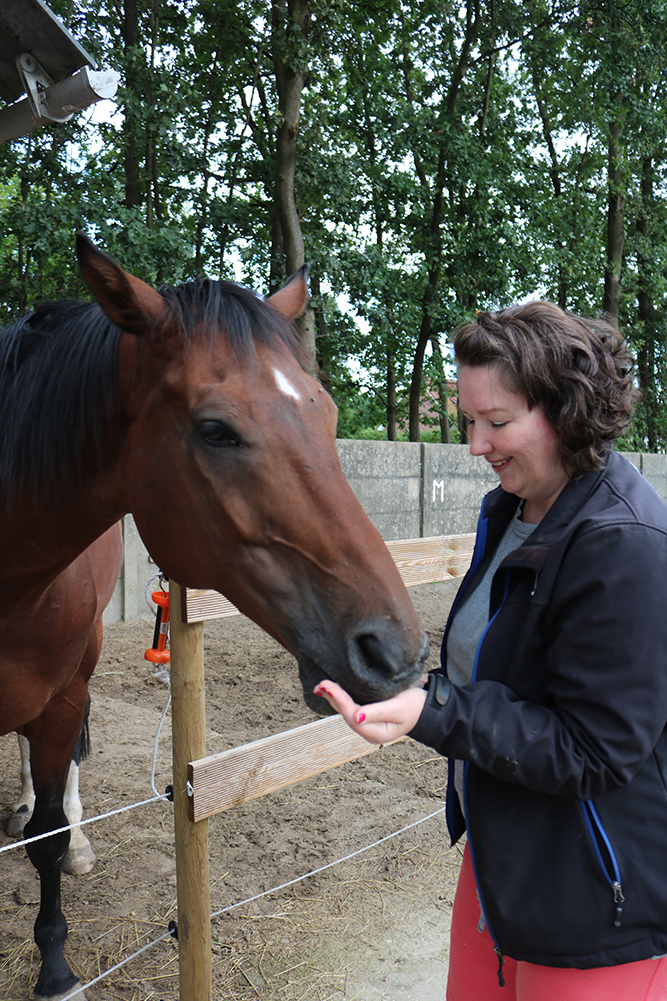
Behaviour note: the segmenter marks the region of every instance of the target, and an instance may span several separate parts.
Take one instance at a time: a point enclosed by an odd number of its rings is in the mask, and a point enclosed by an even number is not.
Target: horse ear
[[[149,285],[123,270],[113,258],[97,247],[85,234],[78,232],[76,236],[76,253],[82,275],[91,292],[110,320],[123,330],[140,335],[150,334],[160,322],[164,314],[165,304],[161,295]]]
[[[306,281],[310,267],[307,263],[291,276],[286,285],[276,292],[266,298],[266,302],[271,305],[274,309],[288,319],[294,319],[301,315],[304,309],[308,295],[307,285]]]

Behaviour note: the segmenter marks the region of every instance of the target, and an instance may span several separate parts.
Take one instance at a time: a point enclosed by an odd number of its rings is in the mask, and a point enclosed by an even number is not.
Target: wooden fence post
[[[175,840],[177,877],[180,1001],[211,1001],[212,994],[208,823],[205,819],[194,824],[187,786],[188,776],[188,763],[205,755],[205,717],[203,623],[184,624],[182,614],[182,590],[180,585],[170,582],[170,630]]]

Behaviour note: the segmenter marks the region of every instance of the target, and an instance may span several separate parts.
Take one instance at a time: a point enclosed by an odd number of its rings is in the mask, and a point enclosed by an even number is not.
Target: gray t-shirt
[[[447,673],[453,683],[460,686],[471,683],[476,652],[483,633],[489,622],[490,591],[493,577],[502,560],[511,552],[522,545],[535,529],[537,525],[520,521],[521,505],[509,524],[484,574],[472,590],[468,589],[454,618],[447,637]],[[461,804],[463,804],[463,763],[455,761],[455,784]]]

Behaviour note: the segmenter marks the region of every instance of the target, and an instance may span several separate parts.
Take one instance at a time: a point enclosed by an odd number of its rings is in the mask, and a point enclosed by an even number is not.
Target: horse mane
[[[215,281],[206,278],[173,287],[162,287],[160,292],[167,303],[172,322],[179,327],[181,337],[188,342],[208,336],[212,341],[219,330],[224,328],[233,351],[239,355],[250,354],[257,343],[271,346],[281,343],[286,345],[303,367],[307,364],[306,351],[301,337],[294,324],[272,308],[252,289],[227,281]]]
[[[118,347],[122,331],[111,322],[96,302],[68,300],[46,303],[0,332],[0,480],[5,499],[10,506],[23,489],[31,490],[35,500],[43,489],[62,489],[75,477],[81,477],[84,457],[101,457],[105,429],[115,410]],[[167,305],[166,325],[180,338],[184,348],[203,337],[212,345],[217,334],[223,329],[236,356],[252,354],[256,344],[285,344],[303,365],[306,353],[297,330],[250,289],[230,283],[204,279],[175,287],[159,289]]]

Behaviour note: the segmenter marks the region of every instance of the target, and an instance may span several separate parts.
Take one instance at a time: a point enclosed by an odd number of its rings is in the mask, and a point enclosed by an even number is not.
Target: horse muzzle
[[[364,705],[390,698],[414,684],[423,673],[429,650],[427,636],[422,632],[422,645],[416,657],[408,659],[403,645],[389,640],[380,630],[361,626],[348,635],[343,650],[337,654],[325,642],[319,650],[317,642],[300,644],[298,656],[299,673],[306,705],[319,715],[330,715],[334,713],[326,699],[313,695],[313,689],[322,680],[332,680],[341,685],[358,704]]]

